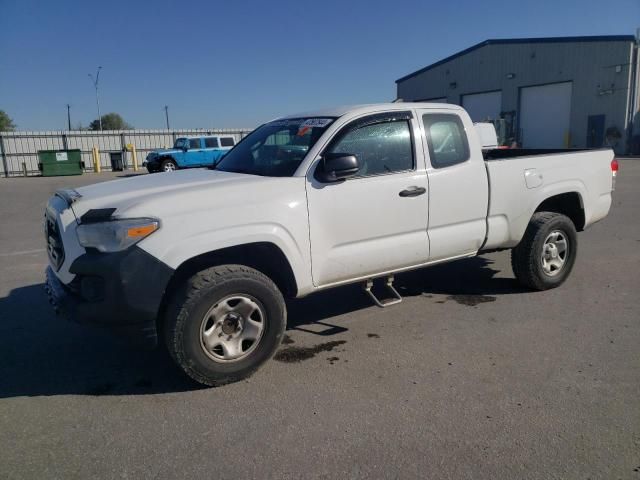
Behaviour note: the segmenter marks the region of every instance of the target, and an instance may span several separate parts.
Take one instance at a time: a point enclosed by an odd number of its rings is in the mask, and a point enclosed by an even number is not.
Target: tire
[[[189,278],[168,305],[164,333],[166,345],[172,357],[185,373],[197,382],[209,386],[219,386],[249,377],[263,364],[271,358],[279,346],[286,327],[286,307],[282,294],[272,280],[257,270],[241,265],[223,265],[204,270]]]
[[[537,290],[545,290],[557,287],[567,279],[574,265],[577,253],[577,238],[575,226],[571,220],[564,215],[553,212],[537,212],[533,216],[520,243],[512,250],[511,261],[513,272],[520,283],[527,287]],[[563,254],[562,248],[563,240],[566,247]]]
[[[174,171],[178,169],[178,167],[176,163],[173,159],[166,159],[164,160],[163,160],[160,166],[160,171],[165,172],[170,172]]]

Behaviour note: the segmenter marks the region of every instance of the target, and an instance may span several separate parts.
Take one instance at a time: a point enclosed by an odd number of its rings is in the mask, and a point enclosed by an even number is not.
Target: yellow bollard
[[[136,150],[135,145],[131,145],[131,149],[133,162],[133,169],[134,171],[138,171],[137,153]]]
[[[92,150],[93,159],[94,167],[94,172],[96,173],[100,173],[101,171],[99,152],[98,148],[94,146]]]

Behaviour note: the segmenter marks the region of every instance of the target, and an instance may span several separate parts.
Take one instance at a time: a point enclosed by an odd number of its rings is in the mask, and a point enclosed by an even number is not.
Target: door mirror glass
[[[326,153],[321,160],[316,171],[316,175],[317,179],[325,183],[334,182],[355,176],[359,170],[359,163],[357,157],[354,155],[346,153]]]

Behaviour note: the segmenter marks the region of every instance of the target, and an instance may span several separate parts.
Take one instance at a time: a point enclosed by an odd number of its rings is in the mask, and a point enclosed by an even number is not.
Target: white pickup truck
[[[611,150],[483,150],[478,132],[463,108],[446,104],[401,103],[360,106],[294,115],[265,123],[242,140],[214,168],[141,176],[55,193],[44,212],[49,260],[46,288],[57,311],[79,321],[131,332],[155,344],[159,335],[179,366],[196,381],[209,385],[219,385],[247,377],[274,354],[285,332],[287,315],[284,296],[299,297],[340,285],[360,281],[374,301],[382,307],[394,302],[379,300],[370,289],[373,279],[385,279],[391,295],[400,300],[392,284],[395,273],[468,257],[491,250],[512,249],[512,266],[518,281],[535,290],[560,286],[570,273],[578,251],[576,233],[608,215],[617,166]]]

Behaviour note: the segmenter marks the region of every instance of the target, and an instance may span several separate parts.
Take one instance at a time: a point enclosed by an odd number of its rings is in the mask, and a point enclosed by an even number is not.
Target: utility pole
[[[100,131],[102,131],[102,121],[100,113],[99,97],[98,93],[99,77],[100,72],[102,68],[103,67],[99,66],[95,77],[91,74],[88,74],[95,88],[97,109],[99,123]]]
[[[166,104],[164,107],[165,112],[166,124],[167,130],[170,130],[169,118],[168,113],[168,107]]]
[[[70,104],[67,104],[67,112],[68,128],[69,132],[71,129],[71,125],[70,108]]]

